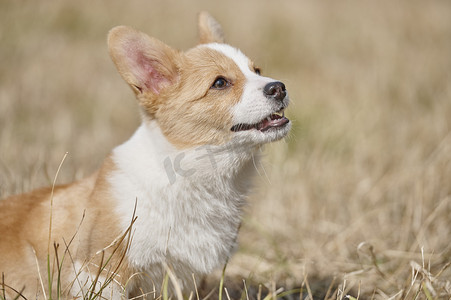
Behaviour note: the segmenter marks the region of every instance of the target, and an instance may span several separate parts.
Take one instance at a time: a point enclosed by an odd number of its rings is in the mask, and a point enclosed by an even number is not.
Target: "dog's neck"
[[[164,186],[193,181],[201,185],[200,178],[208,178],[210,182],[222,177],[232,179],[240,176],[241,172],[246,171],[247,163],[252,162],[256,166],[259,159],[257,146],[233,140],[221,145],[206,145],[196,146],[186,149],[178,149],[168,142],[155,121],[151,121],[142,124],[128,141],[114,149],[113,158],[117,167],[126,172],[144,185],[148,185],[150,179],[153,186],[157,185]]]
[[[117,202],[116,211],[121,217],[123,221],[121,225],[124,229],[129,225],[136,200],[138,219],[134,226],[134,241],[129,252],[131,263],[140,268],[147,268],[151,265],[158,265],[169,257],[175,262],[190,261],[189,270],[200,273],[208,273],[219,264],[224,263],[231,254],[236,242],[237,231],[240,223],[242,207],[245,203],[245,198],[250,187],[250,178],[256,169],[256,147],[229,144],[220,146],[203,146],[185,150],[178,150],[167,141],[155,122],[143,124],[128,141],[114,150],[112,156],[115,166],[108,179],[113,190],[112,194]],[[156,251],[142,251],[147,248],[156,248]],[[184,257],[191,253],[198,253],[192,257]]]

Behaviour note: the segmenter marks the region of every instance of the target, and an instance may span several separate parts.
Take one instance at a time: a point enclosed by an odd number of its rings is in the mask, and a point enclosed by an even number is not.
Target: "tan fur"
[[[159,120],[162,131],[173,144],[183,148],[208,144],[217,144],[224,143],[231,135],[230,127],[233,126],[229,108],[238,102],[243,91],[245,79],[242,73],[237,68],[232,60],[208,48],[196,48],[183,54],[184,61],[184,68],[180,72],[180,79],[179,88],[172,90],[168,98],[178,101],[164,101],[166,95],[162,95],[160,105],[155,117]],[[219,74],[225,77],[234,85],[232,89],[218,90],[210,89],[211,84]],[[180,119],[171,118],[170,111],[179,113]]]
[[[185,53],[173,49],[161,42],[131,28],[120,26],[110,31],[108,42],[111,56],[121,75],[134,91],[147,118],[159,120],[159,124],[163,132],[170,142],[181,149],[193,146],[208,144],[217,144],[225,142],[231,135],[230,129],[232,124],[229,108],[239,100],[244,87],[244,77],[233,60],[211,49],[204,47],[196,47]],[[213,90],[210,87],[218,75],[224,76],[233,85],[233,89]],[[142,57],[144,62],[138,66],[128,60],[129,56],[134,57]],[[201,21],[200,26],[201,32],[205,32]],[[182,118],[173,118],[174,113]],[[254,65],[250,62],[250,68]]]
[[[224,34],[222,28],[212,16],[208,13],[204,11],[199,14],[199,23],[200,43],[203,44],[215,42],[220,43],[224,43],[225,39],[224,38]]]
[[[109,204],[108,185],[104,181],[104,174],[112,168],[111,161],[107,158],[103,167],[99,172],[87,178],[69,185],[58,186],[54,189],[53,198],[51,194],[52,188],[44,188],[25,194],[11,197],[0,201],[0,271],[5,277],[5,285],[14,288],[30,299],[49,294],[48,286],[47,255],[49,255],[53,277],[54,293],[56,290],[58,261],[61,265],[62,293],[69,292],[73,284],[76,291],[79,287],[72,281],[74,277],[74,264],[77,260],[81,265],[92,264],[91,269],[97,269],[93,266],[98,263],[102,255],[96,255],[97,251],[109,245],[121,232],[115,225],[116,216],[102,213]],[[6,294],[13,297],[17,294],[7,287]],[[52,225],[51,236],[49,236],[50,219],[52,219]],[[42,291],[40,279],[42,279],[45,291]]]
[[[156,108],[160,93],[179,78],[175,63],[178,59],[178,52],[156,39],[150,37],[143,33],[126,26],[119,26],[111,30],[108,36],[108,44],[110,55],[124,80],[129,84],[148,114],[152,116]],[[141,62],[141,65],[135,65],[136,60]],[[150,77],[147,73],[155,75]],[[151,81],[147,77],[152,79]]]
[[[116,273],[115,281],[123,287],[135,272],[123,258],[131,235],[116,224],[119,217],[114,209],[116,203],[108,177],[117,168],[111,157],[107,157],[99,171],[87,178],[68,185],[56,186],[52,195],[52,188],[39,189],[30,193],[11,197],[0,201],[0,274],[4,274],[4,286],[8,297],[15,298],[19,292],[29,299],[41,298],[43,294],[56,296],[57,277],[61,275],[61,295],[76,295],[77,291],[87,288],[86,283],[75,277],[86,278],[96,275],[101,264],[109,260],[108,268],[99,273],[103,278]],[[240,99],[245,85],[244,75],[232,59],[208,47],[198,46],[186,52],[177,51],[159,41],[129,27],[120,26],[111,30],[108,38],[109,52],[121,75],[133,90],[142,109],[144,121],[157,120],[163,134],[167,140],[180,149],[202,145],[223,143],[231,138],[232,116],[230,110]],[[202,43],[224,41],[221,27],[208,14],[202,13],[199,20],[200,39]],[[225,77],[232,88],[222,89],[211,89],[212,84],[219,76]],[[51,275],[53,288],[49,290],[48,279]],[[138,291],[132,282],[131,294]],[[249,62],[249,69],[254,69],[253,63]],[[51,270],[47,272],[48,264]]]

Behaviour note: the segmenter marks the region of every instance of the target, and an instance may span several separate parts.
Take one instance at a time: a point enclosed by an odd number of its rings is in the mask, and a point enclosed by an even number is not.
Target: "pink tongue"
[[[269,129],[269,128],[282,126],[289,122],[288,118],[276,116],[278,117],[274,119],[272,119],[274,116],[275,115],[271,116],[271,120],[269,121],[266,119],[265,119],[260,123],[258,124],[257,129],[263,132]]]

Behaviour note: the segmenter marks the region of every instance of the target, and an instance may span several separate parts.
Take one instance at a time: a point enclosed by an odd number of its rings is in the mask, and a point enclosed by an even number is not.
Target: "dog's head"
[[[292,123],[283,115],[289,101],[287,92],[283,83],[261,75],[258,67],[239,50],[225,44],[221,26],[207,13],[201,13],[199,19],[200,44],[185,52],[177,51],[158,40],[129,27],[121,26],[113,28],[108,35],[109,52],[121,75],[131,87],[136,95],[143,112],[145,122],[152,120],[156,121],[165,137],[177,148],[182,149],[202,145],[219,145],[235,139],[238,143],[260,144],[282,139],[288,132]]]

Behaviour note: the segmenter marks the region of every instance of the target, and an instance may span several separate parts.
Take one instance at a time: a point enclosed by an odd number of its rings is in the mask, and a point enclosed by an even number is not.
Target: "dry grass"
[[[107,31],[116,24],[132,25],[181,49],[189,48],[196,41],[195,20],[197,11],[208,9],[223,24],[230,43],[239,47],[259,64],[265,73],[285,81],[293,102],[288,114],[294,121],[294,128],[287,141],[267,146],[267,157],[241,233],[240,250],[228,266],[225,284],[231,297],[259,298],[258,283],[265,285],[262,292],[302,287],[302,297],[325,298],[338,299],[349,295],[363,299],[449,299],[451,293],[451,122],[451,3],[446,1],[344,1],[338,2],[266,1],[182,2],[181,1],[128,1],[34,2],[0,1],[0,197],[49,184],[64,153],[70,152],[59,179],[64,182],[87,175],[98,166],[109,150],[129,137],[140,121],[130,91],[119,77],[108,57],[105,41]],[[249,290],[244,289],[240,278],[245,278]]]

